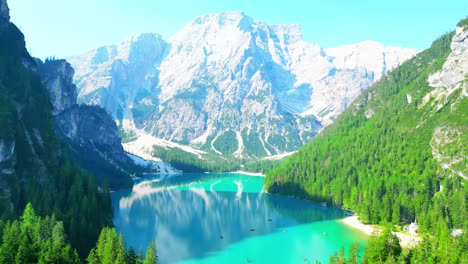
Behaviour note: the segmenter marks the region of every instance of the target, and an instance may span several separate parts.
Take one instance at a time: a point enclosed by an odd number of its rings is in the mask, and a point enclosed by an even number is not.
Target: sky
[[[11,19],[22,31],[26,37],[27,48],[32,55],[43,59],[50,56],[60,58],[81,53],[100,46],[119,43],[130,36],[140,33],[153,32],[161,34],[165,40],[169,38],[198,16],[228,11],[242,11],[256,21],[262,21],[268,24],[300,24],[304,41],[314,43],[326,48],[355,43],[366,40],[375,40],[389,46],[399,46],[422,50],[428,48],[433,40],[445,33],[455,29],[456,22],[468,16],[468,0],[385,0],[381,1],[355,0],[226,0],[73,0],[8,0]]]

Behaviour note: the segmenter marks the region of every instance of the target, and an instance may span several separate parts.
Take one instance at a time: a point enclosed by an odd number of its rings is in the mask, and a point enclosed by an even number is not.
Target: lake
[[[224,173],[207,173],[205,174],[186,174],[163,180],[144,181],[134,186],[132,190],[123,190],[112,193],[112,201],[114,208],[114,224],[117,230],[122,233],[128,246],[132,246],[136,249],[145,249],[153,237],[155,237],[160,264],[173,263],[195,264],[204,263],[247,263],[247,258],[253,263],[307,263],[306,259],[313,263],[317,260],[327,264],[330,256],[344,246],[348,249],[351,243],[357,241],[361,247],[365,246],[368,236],[343,224],[339,220],[345,217],[345,212],[337,208],[323,207],[317,204],[288,197],[273,195],[262,192],[264,178],[240,174]]]

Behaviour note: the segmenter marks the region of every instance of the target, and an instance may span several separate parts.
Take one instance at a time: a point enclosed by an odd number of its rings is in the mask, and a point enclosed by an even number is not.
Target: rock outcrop
[[[131,186],[131,172],[137,168],[131,159],[127,156],[122,147],[121,142],[115,122],[111,118],[102,108],[95,106],[79,106],[76,101],[77,97],[76,87],[73,83],[73,77],[74,71],[70,64],[64,60],[49,60],[43,63],[36,58],[37,68],[43,82],[49,91],[52,104],[56,130],[58,134],[67,144],[70,148],[75,160],[78,160],[82,167],[91,171],[96,174],[98,182],[102,183],[108,182],[111,187],[115,188]]]
[[[452,112],[460,107],[464,107],[462,102],[468,95],[468,27],[464,26],[457,27],[450,46],[452,51],[445,62],[441,70],[429,76],[428,81],[434,89],[423,98],[423,105],[428,104],[432,107],[433,111],[438,111],[448,104]],[[466,131],[468,131],[468,125],[466,118],[463,123],[453,122],[439,126],[435,129],[432,136],[431,143],[433,157],[437,160],[444,169],[447,169],[465,179],[468,179],[468,148],[464,147],[463,143],[466,138]],[[455,101],[451,95],[459,93]]]
[[[83,105],[77,105],[77,89],[73,81],[74,70],[66,60],[49,60],[44,63],[36,58],[37,68],[43,82],[49,91],[53,108],[56,130],[58,134],[68,145],[72,151],[75,160],[79,161],[80,165],[96,174],[99,183],[108,182],[110,186],[116,188],[127,187],[131,186],[131,177],[142,172],[165,173],[174,173],[175,171],[167,164],[152,163],[143,165],[134,161],[134,157],[130,156],[124,151],[118,129],[115,122],[107,112],[99,106]]]
[[[41,78],[50,93],[51,101],[54,107],[53,111],[53,115],[56,115],[66,110],[71,108],[77,104],[77,90],[76,86],[73,82],[74,71],[70,64],[63,60],[51,60],[44,63],[40,60],[36,60]]]

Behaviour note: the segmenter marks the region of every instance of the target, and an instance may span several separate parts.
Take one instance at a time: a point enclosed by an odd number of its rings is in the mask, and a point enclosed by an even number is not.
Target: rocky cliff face
[[[73,77],[74,71],[70,64],[64,60],[51,60],[44,63],[37,59],[37,68],[43,82],[49,91],[52,104],[56,130],[58,134],[70,147],[74,155],[75,160],[78,160],[81,166],[97,174],[99,182],[107,181],[111,187],[126,187],[131,185],[130,171],[128,170],[134,165],[132,160],[127,156],[123,150],[117,128],[114,122],[104,109],[94,106],[79,106],[77,103],[77,92],[76,87],[73,83]]]
[[[438,111],[448,104],[452,112],[458,108],[464,107],[462,102],[464,98],[468,97],[468,26],[460,26],[456,28],[456,33],[452,39],[451,46],[452,51],[445,62],[441,70],[429,76],[428,83],[435,89],[426,95],[423,100],[423,104],[430,104],[434,111]],[[462,143],[467,141],[468,124],[466,119],[461,124],[454,122],[443,124],[434,130],[431,142],[432,154],[439,162],[444,169],[448,169],[452,172],[468,180],[468,164],[467,166],[468,148]],[[453,101],[453,95],[459,92],[457,99]]]
[[[76,85],[73,84],[73,79],[74,71],[70,64],[63,60],[46,61],[46,63],[42,63],[42,61],[36,60],[41,78],[43,82],[50,92],[51,102],[54,107],[53,115],[56,115],[76,105],[77,99],[77,90]]]
[[[369,42],[326,50],[317,45],[303,42],[299,25],[269,25],[256,21],[240,12],[228,12],[198,18],[166,42],[157,34],[144,34],[133,37],[118,45],[102,47],[68,59],[77,71],[75,79],[79,90],[79,100],[89,104],[97,104],[107,109],[124,128],[209,151],[225,156],[246,157],[268,156],[295,150],[315,135],[323,126],[327,125],[359,95],[361,90],[369,86],[387,71],[415,54],[415,50],[385,47],[377,43]]]
[[[103,179],[97,179],[101,182],[107,181],[113,187],[126,187],[131,184],[130,175],[140,172],[144,169],[134,162],[133,158],[129,157],[124,151],[119,134],[118,129],[114,121],[104,109],[98,106],[82,105],[77,105],[77,91],[76,86],[73,82],[74,70],[68,62],[64,60],[53,60],[43,63],[37,59],[38,71],[44,84],[49,91],[52,103],[56,130],[61,138],[67,142],[75,156],[75,159],[79,161],[81,166],[93,172]],[[165,164],[150,164],[150,168],[146,168],[148,171],[155,172],[169,173],[174,172]]]
[[[19,210],[24,207],[24,202],[33,196],[33,188],[42,190],[45,194],[53,188],[50,177],[51,167],[56,165],[58,151],[51,124],[46,121],[51,120],[50,113],[50,104],[47,91],[40,82],[34,70],[34,62],[26,50],[24,37],[20,30],[9,20],[9,10],[5,0],[0,0],[0,219],[14,215],[15,210]]]

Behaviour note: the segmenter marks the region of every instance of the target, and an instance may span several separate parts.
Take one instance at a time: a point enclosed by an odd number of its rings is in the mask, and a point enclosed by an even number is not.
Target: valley
[[[67,7],[47,2],[12,2],[21,12],[12,12],[6,0],[0,0],[0,263],[113,263],[124,264],[187,263],[364,263],[468,263],[468,184],[468,18],[462,19],[428,46],[417,49],[388,45],[392,43],[411,43],[402,34],[421,19],[425,24],[412,32],[415,44],[421,34],[436,33],[434,18],[428,20],[415,11],[407,21],[402,10],[396,10],[384,3],[388,10],[372,20],[356,15],[346,21],[347,16],[328,16],[320,12],[307,15],[300,25],[291,20],[283,24],[267,16],[288,17],[290,11],[277,14],[263,5],[252,17],[243,12],[209,8],[176,29],[169,23],[173,33],[170,38],[153,32],[134,34],[122,41],[115,41],[115,33],[142,24],[158,28],[155,14],[165,9],[148,2],[112,4],[101,10],[103,2],[94,2],[92,10],[84,3],[68,2]],[[58,51],[64,46],[56,45],[71,32],[75,34],[64,59],[49,55],[42,59],[34,57],[39,37]],[[323,27],[339,24],[339,28],[324,35],[336,40],[345,35],[354,40],[348,44],[338,41],[322,46],[311,41],[311,20]],[[360,33],[373,31],[396,39],[379,42],[357,37]],[[127,6],[122,17],[107,20],[122,6]],[[328,3],[300,3],[312,10]],[[402,19],[387,21],[391,9]],[[94,34],[76,37],[82,27]],[[365,26],[349,28],[355,21],[367,21]],[[144,7],[137,18],[129,9]],[[438,15],[439,20],[451,21],[442,10]],[[93,49],[85,42],[92,39],[99,40]],[[360,5],[369,14],[382,12]],[[189,13],[207,3],[202,0]],[[101,25],[108,25],[108,30],[98,31]],[[434,11],[436,3],[424,6]],[[453,15],[464,8],[452,8]],[[324,36],[316,26],[314,34]],[[300,18],[300,10],[290,9]],[[37,13],[27,15],[33,6]],[[38,28],[45,21],[54,23]],[[168,21],[175,19],[158,13]]]

